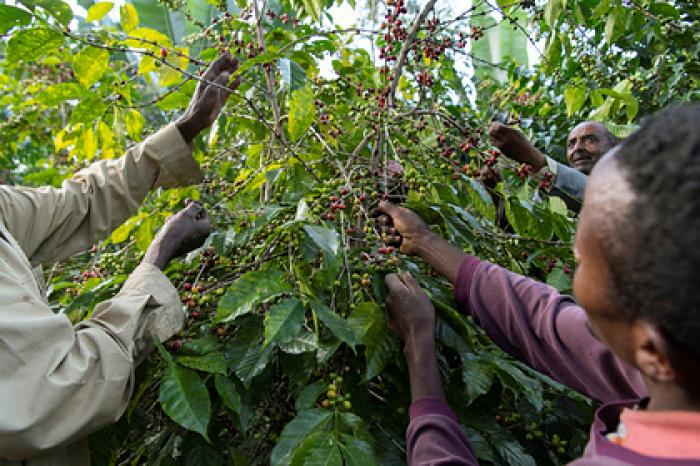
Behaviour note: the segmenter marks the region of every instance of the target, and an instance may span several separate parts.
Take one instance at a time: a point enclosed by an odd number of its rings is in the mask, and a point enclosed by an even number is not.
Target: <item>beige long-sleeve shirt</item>
[[[66,258],[104,238],[135,211],[149,191],[155,187],[167,188],[198,182],[202,175],[176,125],[169,125],[131,149],[121,159],[101,161],[78,173],[59,188],[24,188],[0,186],[0,465],[69,465],[88,464],[87,435],[117,420],[125,410],[132,391],[135,362],[151,350],[154,338],[167,339],[182,327],[183,314],[176,290],[159,269],[149,264],[140,264],[115,297],[98,305],[90,318],[74,326],[65,315],[52,312],[32,271],[33,267]]]

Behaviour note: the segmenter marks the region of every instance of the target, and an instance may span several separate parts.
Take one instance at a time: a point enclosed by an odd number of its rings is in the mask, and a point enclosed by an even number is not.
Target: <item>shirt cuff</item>
[[[444,400],[437,398],[422,398],[412,403],[409,410],[410,421],[412,421],[418,417],[426,415],[441,415],[449,418],[458,423],[458,419],[456,415]]]
[[[153,321],[148,323],[153,326],[148,333],[156,337],[161,341],[167,340],[182,328],[184,316],[180,299],[177,291],[171,282],[158,267],[147,263],[141,263],[129,277],[122,288],[123,293],[135,292],[149,295],[151,299],[149,305],[162,308],[156,314]]]
[[[558,169],[559,163],[555,160],[548,156],[545,156],[546,160],[547,166],[548,171],[552,173],[554,175],[555,179],[558,173]]]
[[[467,256],[460,267],[454,292],[455,300],[460,308],[467,309],[471,287],[471,282],[477,267],[483,262],[475,256]]]
[[[192,145],[186,143],[175,123],[171,123],[146,139],[145,143],[147,150],[159,164],[159,173],[155,185],[159,187],[171,188],[199,183],[203,177],[199,166],[192,156]]]

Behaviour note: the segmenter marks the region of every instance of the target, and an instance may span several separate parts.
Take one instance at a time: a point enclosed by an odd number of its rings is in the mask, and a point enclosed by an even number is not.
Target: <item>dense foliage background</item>
[[[181,291],[186,328],[139,367],[133,400],[121,420],[90,438],[94,464],[404,464],[404,433],[410,396],[400,346],[385,325],[383,275],[400,267],[417,275],[438,308],[439,359],[448,397],[484,464],[562,464],[581,453],[594,404],[507,357],[455,307],[449,285],[418,261],[385,246],[370,215],[379,198],[389,198],[418,210],[438,232],[468,251],[569,292],[575,213],[491,149],[485,130],[494,118],[521,127],[542,150],[563,160],[566,133],[586,117],[606,121],[620,137],[632,131],[640,118],[673,102],[698,100],[699,9],[696,1],[586,0],[435,2],[373,1],[362,8],[362,23],[348,29],[335,25],[333,0],[295,0],[140,0],[125,4],[81,0],[73,8],[61,0],[0,1],[0,152],[0,178],[9,184],[53,185],[94,160],[120,156],[125,148],[167,123],[186,107],[202,69],[225,48],[239,56],[241,84],[214,127],[196,142],[195,153],[208,177],[199,187],[155,192],[132,218],[90,251],[46,270],[52,306],[76,322],[88,316],[96,303],[116,293],[166,218],[189,198],[204,201],[214,219],[216,230],[204,249],[172,264],[166,272]],[[485,164],[499,164],[505,179],[489,192],[475,177]],[[491,196],[501,196],[506,221],[501,221]]]

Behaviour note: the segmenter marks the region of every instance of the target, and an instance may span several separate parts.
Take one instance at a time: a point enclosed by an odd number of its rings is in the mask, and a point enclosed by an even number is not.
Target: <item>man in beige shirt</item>
[[[170,219],[157,235],[142,261],[115,297],[96,306],[90,318],[74,326],[64,314],[54,314],[48,305],[41,280],[33,271],[38,266],[64,259],[106,237],[111,231],[134,213],[150,190],[155,187],[169,188],[200,182],[202,173],[191,155],[191,140],[215,120],[229,94],[219,87],[200,82],[187,111],[176,121],[132,148],[120,159],[97,162],[63,183],[61,188],[28,188],[0,186],[0,379],[0,465],[78,465],[90,464],[86,436],[119,419],[127,406],[134,385],[134,365],[153,350],[153,339],[165,340],[181,329],[183,313],[177,291],[162,272],[170,259],[201,245],[211,229],[209,219],[200,204],[193,203]],[[207,81],[226,86],[237,63],[226,53],[214,62],[204,74]]]

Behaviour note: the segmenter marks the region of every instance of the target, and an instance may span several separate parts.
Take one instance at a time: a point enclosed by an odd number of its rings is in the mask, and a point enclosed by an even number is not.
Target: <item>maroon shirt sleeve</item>
[[[410,422],[406,433],[407,449],[407,460],[409,465],[431,466],[438,465],[473,466],[479,464],[466,436],[458,424],[456,415],[444,401],[434,398],[425,398],[412,403],[410,410]]]
[[[642,397],[647,394],[641,375],[637,370],[621,361],[602,343],[593,336],[587,327],[585,311],[568,296],[547,285],[470,256],[462,263],[455,288],[455,298],[461,309],[472,315],[494,341],[508,353],[561,383],[603,402],[609,402]]]

